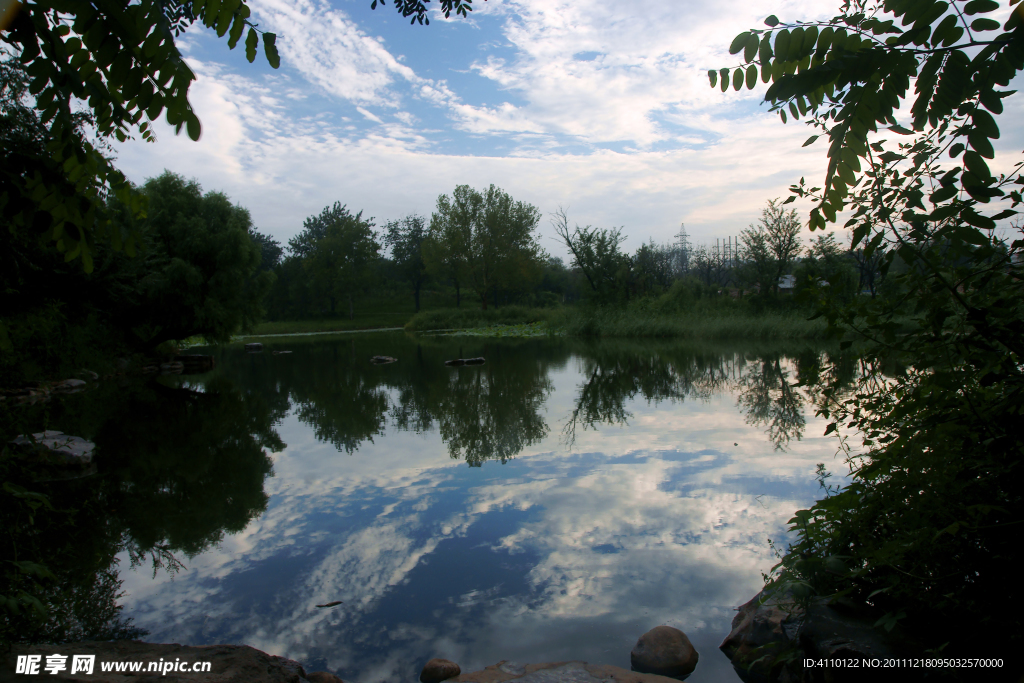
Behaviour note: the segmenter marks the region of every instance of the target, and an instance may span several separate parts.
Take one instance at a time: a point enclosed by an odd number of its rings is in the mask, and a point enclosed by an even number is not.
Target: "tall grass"
[[[715,314],[694,310],[676,313],[628,309],[563,309],[551,322],[551,328],[571,337],[657,337],[699,340],[776,340],[825,339],[827,324],[823,319],[807,320],[808,315],[789,312],[722,311]]]
[[[530,323],[547,322],[557,315],[558,309],[534,308],[513,305],[483,310],[471,306],[463,308],[451,308],[422,311],[411,318],[404,328],[409,331],[424,331],[477,328],[492,325],[520,325]]]

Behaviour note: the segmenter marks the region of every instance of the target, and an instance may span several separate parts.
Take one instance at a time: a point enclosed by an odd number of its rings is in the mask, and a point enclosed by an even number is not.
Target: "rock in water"
[[[459,665],[449,660],[439,658],[435,658],[428,661],[421,672],[419,680],[423,683],[439,683],[446,680],[460,675],[461,671]]]
[[[244,346],[245,351],[250,352],[258,352],[263,350],[263,343],[246,343]]]
[[[373,364],[387,364],[397,362],[397,359],[393,357],[378,355],[371,357],[370,362]]]
[[[652,629],[640,637],[631,652],[631,667],[635,671],[673,677],[686,676],[693,672],[698,662],[698,654],[685,634],[678,629],[663,625]]]
[[[43,432],[33,434],[31,439],[24,435],[18,436],[11,443],[26,450],[36,449],[53,455],[56,460],[65,463],[86,465],[92,462],[95,444],[80,437],[67,435],[59,431],[48,430]]]

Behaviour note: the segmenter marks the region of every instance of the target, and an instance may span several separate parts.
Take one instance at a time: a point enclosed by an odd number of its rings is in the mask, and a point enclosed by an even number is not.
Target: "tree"
[[[120,248],[118,235],[110,232],[112,218],[104,209],[106,194],[116,194],[123,204],[131,204],[131,184],[86,140],[74,133],[78,102],[87,105],[101,140],[112,136],[123,141],[137,133],[147,140],[154,140],[150,124],[166,110],[166,121],[195,140],[201,135],[201,125],[188,100],[188,90],[195,77],[175,45],[175,37],[196,21],[228,37],[228,47],[234,49],[247,27],[246,58],[254,61],[261,32],[267,60],[276,68],[279,64],[274,34],[262,32],[249,22],[250,8],[241,0],[171,0],[153,3],[92,3],[85,0],[62,0],[58,3],[25,2],[0,38],[26,68],[41,123],[49,128],[49,140],[44,158],[63,172],[63,178],[49,174],[9,176],[10,184],[3,188],[3,218],[18,230],[43,231],[43,237],[71,259],[80,258],[86,271],[92,270],[92,253],[98,239]],[[80,193],[68,196],[61,188],[70,178]],[[142,206],[131,205],[136,215],[142,215]]]
[[[304,229],[288,242],[292,255],[301,260],[305,272],[313,289],[314,296],[328,301],[330,314],[335,314],[337,299],[348,299],[350,319],[354,318],[354,294],[366,288],[373,264],[379,257],[380,246],[372,229],[372,220],[364,221],[361,217],[363,212],[353,215],[338,201],[331,207],[326,207],[319,216],[310,216],[304,223]]]
[[[263,234],[253,229],[250,234],[251,239],[259,246],[261,255],[260,270],[274,270],[281,262],[284,251],[279,242],[273,239],[271,236]]]
[[[876,613],[879,627],[912,629],[920,647],[946,655],[1017,652],[1024,628],[1020,614],[1000,608],[1020,598],[1020,588],[1008,575],[1019,548],[1014,531],[1024,517],[1024,500],[1017,484],[1024,444],[1019,397],[1024,391],[1024,275],[1019,258],[1024,239],[1006,243],[995,230],[1022,203],[1020,158],[1003,163],[1008,172],[996,175],[988,167],[1008,91],[1002,90],[1024,66],[1024,33],[1020,5],[1002,26],[991,16],[1001,5],[983,0],[948,5],[927,0],[888,1],[883,4],[847,1],[831,21],[781,24],[774,15],[765,20],[770,30],[756,29],[736,36],[730,52],[743,52],[744,65],[731,72],[733,88],[754,87],[759,66],[763,82],[773,81],[764,98],[782,116],[804,117],[829,138],[828,167],[822,187],[793,186],[794,197],[814,200],[809,227],[821,229],[842,210],[851,211],[852,251],[862,247],[865,261],[881,253],[880,271],[896,281],[901,297],[858,298],[848,304],[832,301],[821,309],[833,328],[864,340],[863,374],[850,397],[831,387],[819,412],[831,420],[826,433],[855,428],[865,447],[858,455],[846,449],[852,480],[791,520],[796,539],[771,574],[770,586],[806,598],[815,594],[850,601]],[[896,117],[913,79],[916,96],[902,125]],[[954,634],[943,626],[953,619],[967,620],[974,627]],[[710,75],[727,89],[729,69]],[[907,368],[892,376],[882,371],[895,365]],[[901,260],[907,266],[899,274],[889,270]]]
[[[148,216],[138,228],[143,237],[143,260],[125,265],[135,270],[135,307],[125,309],[121,325],[132,330],[139,344],[148,348],[167,340],[180,340],[200,334],[211,342],[226,342],[238,331],[249,329],[262,318],[262,300],[274,279],[272,272],[259,270],[260,248],[251,238],[252,224],[248,210],[231,203],[224,194],[216,192],[203,193],[198,183],[166,171],[161,176],[147,180],[142,189],[149,203]]]
[[[416,313],[420,311],[420,290],[427,277],[427,271],[423,253],[423,247],[427,234],[424,218],[416,215],[410,215],[402,219],[388,222],[384,230],[384,242],[391,250],[393,260],[401,276],[413,286]]]
[[[540,279],[544,255],[537,242],[535,233],[540,214],[536,207],[523,202],[516,202],[506,193],[492,184],[483,194],[463,184],[455,189],[451,198],[445,195],[438,196],[437,211],[432,214],[425,254],[428,268],[434,272],[446,274],[457,284],[464,279],[480,298],[482,308],[486,310],[489,298],[494,302],[497,290],[513,290],[527,287]]]
[[[741,240],[744,246],[745,259],[754,273],[754,279],[762,293],[778,293],[779,281],[782,276],[788,273],[801,250],[799,234],[801,227],[795,210],[786,211],[779,200],[770,200],[764,209],[757,225],[752,224],[741,232]]]
[[[589,226],[581,229],[577,224],[573,230],[569,228],[567,215],[564,209],[560,208],[551,219],[557,235],[573,255],[572,266],[580,269],[586,278],[593,296],[599,301],[610,301],[623,296],[628,297],[628,290],[625,285],[631,266],[631,261],[628,255],[620,251],[619,246],[625,239],[620,229],[600,229]]]

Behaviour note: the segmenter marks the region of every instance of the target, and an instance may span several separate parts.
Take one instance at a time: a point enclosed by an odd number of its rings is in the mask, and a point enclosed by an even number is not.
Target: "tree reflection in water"
[[[272,463],[265,450],[280,451],[285,447],[272,427],[279,417],[259,394],[244,394],[222,377],[208,383],[201,389],[155,383],[100,387],[95,391],[31,408],[13,416],[12,423],[34,429],[55,429],[95,441],[96,475],[59,480],[39,480],[39,466],[30,458],[8,452],[2,460],[5,485],[45,496],[50,503],[32,512],[18,496],[3,496],[4,558],[46,566],[52,577],[4,569],[0,595],[34,595],[46,609],[45,617],[26,609],[0,611],[0,640],[7,642],[65,642],[73,640],[137,637],[142,633],[120,615],[117,554],[126,552],[132,564],[149,563],[154,570],[176,571],[182,560],[202,552],[230,533],[239,532],[266,509],[265,478],[272,475]]]
[[[665,342],[413,338],[403,335],[368,335],[342,340],[287,340],[294,354],[243,354],[239,348],[223,350],[216,373],[193,382],[104,385],[95,391],[22,410],[17,419],[4,422],[4,444],[17,433],[55,429],[95,441],[98,475],[60,481],[40,481],[28,459],[6,456],[0,460],[2,482],[47,496],[54,509],[31,510],[24,496],[3,495],[0,511],[5,557],[47,565],[56,577],[42,580],[7,562],[0,576],[0,595],[34,594],[51,608],[45,621],[24,612],[0,611],[0,638],[9,641],[61,641],[138,635],[120,615],[117,555],[171,571],[229,534],[240,531],[268,507],[264,484],[273,467],[267,452],[285,448],[273,426],[290,413],[311,427],[317,439],[349,455],[386,430],[438,431],[451,457],[477,467],[489,459],[504,463],[548,435],[544,404],[553,389],[553,374],[574,359],[584,378],[562,431],[565,444],[571,449],[578,431],[630,421],[629,401],[707,401],[723,391],[735,391],[748,423],[764,426],[775,449],[782,449],[805,430],[804,409],[820,400],[821,370],[821,351],[744,353]],[[446,358],[486,356],[484,366],[445,367]],[[372,355],[394,356],[400,362],[379,366],[368,363]],[[832,365],[852,377],[856,364],[852,361]]]

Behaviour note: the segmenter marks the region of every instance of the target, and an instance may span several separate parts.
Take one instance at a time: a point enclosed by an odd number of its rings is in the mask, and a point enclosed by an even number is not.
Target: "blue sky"
[[[258,228],[283,242],[300,230],[304,219],[336,201],[376,219],[377,226],[413,212],[429,217],[438,197],[464,183],[481,189],[492,183],[542,210],[541,243],[553,255],[565,256],[547,219],[562,206],[573,223],[622,228],[631,251],[647,240],[670,241],[684,221],[692,241],[706,243],[738,233],[756,218],[767,199],[788,195],[787,188],[801,177],[822,178],[825,166],[824,143],[800,148],[810,132],[802,122],[784,125],[761,104],[759,93],[711,90],[706,69],[736,64],[726,49],[734,36],[774,13],[784,20],[827,18],[837,12],[839,2],[730,0],[713,4],[675,0],[650,0],[640,3],[611,0],[477,0],[469,20],[432,13],[430,26],[412,26],[390,6],[371,11],[370,0],[251,0],[254,18],[262,28],[276,32],[283,65],[273,71],[260,54],[255,64],[246,63],[242,46],[231,52],[211,31],[196,27],[180,39],[182,51],[198,76],[190,98],[203,123],[203,137],[197,144],[158,123],[156,144],[133,141],[116,146],[120,167],[138,183],[167,169],[198,180],[206,190],[219,190],[249,209]],[[1004,148],[1018,154],[1021,135],[1003,136]]]

